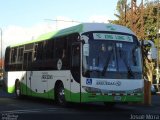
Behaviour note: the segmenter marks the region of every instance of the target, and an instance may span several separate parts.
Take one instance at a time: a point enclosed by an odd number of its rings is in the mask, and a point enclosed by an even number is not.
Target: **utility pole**
[[[1,41],[1,62],[0,75],[4,75],[3,74],[3,73],[2,70],[3,72],[3,68],[2,55],[2,29],[0,28]],[[3,76],[0,76],[1,77]]]
[[[137,18],[136,14],[137,8],[136,4],[136,0],[131,0],[131,22],[130,20],[131,24],[130,23],[132,31],[136,34],[137,32],[136,31],[136,27],[135,22]]]
[[[127,12],[127,0],[125,2],[125,25],[126,27],[127,19],[126,21],[127,18],[127,14],[126,16]]]
[[[158,39],[157,44],[158,44],[157,47],[157,86],[158,92],[160,90],[159,85],[159,43],[160,45],[159,38],[159,33],[160,35],[159,31],[160,33],[159,29],[160,31],[159,24],[159,13],[160,15],[159,10],[160,12],[159,5],[159,0],[157,0],[158,4],[157,2],[157,41]]]
[[[141,14],[140,12],[141,16],[140,17],[141,26],[140,30],[141,38],[139,39],[144,39],[144,21],[143,17],[144,15],[144,11],[143,0],[141,0],[141,5],[140,10]]]
[[[1,37],[1,61],[2,59],[2,29],[0,27],[0,31],[1,35],[0,33]],[[3,68],[2,61],[1,63],[1,70]]]
[[[143,17],[144,15],[144,11],[143,0],[141,0],[141,3],[138,7],[137,4],[137,0],[131,0],[131,15],[130,24],[132,31],[140,38],[138,39],[142,39],[140,40],[144,39],[144,21]],[[137,24],[137,20],[139,23],[140,24]]]

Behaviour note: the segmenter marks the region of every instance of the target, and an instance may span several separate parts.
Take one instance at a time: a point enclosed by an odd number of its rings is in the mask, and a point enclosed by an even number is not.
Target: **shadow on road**
[[[138,107],[139,108],[140,106],[144,108],[142,109],[146,108],[149,109],[150,106],[139,105],[135,104],[126,104],[118,103],[112,107],[108,106],[110,107],[104,105],[103,103],[88,103],[82,104],[74,103],[70,103],[66,106],[63,106],[63,107],[56,104],[55,101],[51,100],[41,99],[40,98],[28,97],[24,96],[23,98],[19,99],[18,100],[15,96],[15,94],[10,94],[6,93],[2,88],[0,91],[0,99],[3,98],[9,98],[15,100],[20,104],[21,102],[23,105],[23,101],[25,103],[39,105],[43,105],[52,107],[53,106],[59,108],[66,108],[72,111],[77,111],[82,112],[80,111],[87,112],[93,112],[91,113],[96,112],[97,114],[97,112],[101,113],[99,112],[105,112],[103,111],[108,112],[106,111],[115,112],[119,112],[123,111],[123,113],[126,112],[132,113],[134,110],[134,113],[136,109],[132,109]],[[160,96],[154,95],[152,97],[152,106],[157,106],[160,106]]]
[[[144,115],[144,116],[148,114],[159,114],[160,98],[160,96],[155,96],[157,95],[152,96],[153,105],[152,106],[148,106],[129,104],[117,104],[113,107],[107,107],[102,103],[88,103],[82,104],[70,103],[67,107],[63,107],[58,105],[52,100],[41,99],[37,98],[29,97],[24,97],[21,99],[17,99],[14,94],[10,94],[6,93],[3,89],[1,89],[0,94],[0,109],[3,116],[3,112],[5,112],[4,116],[5,114],[6,116],[6,112],[10,111],[13,115],[18,116],[19,120],[42,120],[46,119],[46,114],[48,119],[50,119],[54,118],[56,120],[64,119],[68,119],[73,120],[71,119],[82,120],[96,120],[117,119],[121,119],[126,120],[130,119],[132,115]]]

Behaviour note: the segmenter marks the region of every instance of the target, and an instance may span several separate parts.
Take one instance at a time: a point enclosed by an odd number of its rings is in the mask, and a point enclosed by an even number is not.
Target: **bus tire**
[[[64,90],[64,86],[62,82],[60,82],[56,87],[56,101],[59,105],[64,106],[66,106],[65,94]]]
[[[16,80],[15,85],[15,92],[16,98],[21,98],[21,89],[19,80]]]

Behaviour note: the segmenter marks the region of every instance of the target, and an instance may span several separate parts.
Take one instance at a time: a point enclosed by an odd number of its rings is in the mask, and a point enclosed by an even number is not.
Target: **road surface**
[[[152,105],[150,106],[141,105],[125,104],[119,104],[115,105],[115,107],[111,109],[106,108],[103,104],[99,103],[89,104],[71,104],[67,107],[61,107],[57,105],[52,101],[36,98],[27,98],[29,97],[22,99],[16,99],[14,94],[8,94],[2,90],[0,92],[0,119],[5,120],[113,120],[120,120],[143,119],[150,120],[148,119],[160,120],[160,96],[156,95],[152,96]]]

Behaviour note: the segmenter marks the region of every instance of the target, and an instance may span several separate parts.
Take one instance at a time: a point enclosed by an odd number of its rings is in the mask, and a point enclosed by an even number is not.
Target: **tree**
[[[156,40],[157,30],[157,20],[159,20],[157,17],[158,11],[157,6],[158,8],[158,5],[156,1],[151,1],[153,2],[149,2],[145,4],[145,8],[144,21],[145,35],[146,39],[154,39],[156,44],[157,44],[157,38]]]
[[[157,23],[159,21],[156,21],[160,19],[157,18],[158,12],[158,5],[156,1],[151,1],[153,2],[149,2],[145,3],[145,12],[143,17],[144,19],[145,39],[152,40],[154,40],[156,46],[158,46],[157,41],[158,41],[157,36],[157,30],[159,27],[158,28]],[[145,77],[146,75],[148,79],[152,82],[153,82],[152,78],[154,74],[156,74],[155,70],[156,66],[156,64],[154,64],[158,61],[153,61],[149,60],[146,58],[144,58],[144,62],[145,64],[144,69]]]
[[[112,21],[116,24],[125,25],[126,25],[126,12],[129,7],[129,5],[126,5],[127,1],[128,0],[120,0],[117,2],[117,6],[116,9],[118,13],[117,14],[113,14],[119,19],[117,20]]]
[[[117,8],[116,6],[117,14],[114,15],[119,19],[117,20],[109,21],[112,23],[117,24],[124,25],[131,29],[136,35],[140,40],[149,39],[149,40],[154,39],[154,40],[157,45],[157,40],[156,38],[158,26],[157,25],[157,20],[159,20],[160,22],[160,19],[157,18],[158,10],[158,4],[156,1],[146,2],[143,6],[142,2],[138,7],[136,4],[136,0],[131,0],[131,6],[130,8],[130,4],[126,4],[126,0],[119,0],[117,3]],[[155,68],[155,61],[150,60],[147,58],[147,54],[148,48],[143,48],[143,50],[145,54],[143,59],[144,67],[144,75],[148,80],[152,81],[153,72]],[[134,2],[134,6],[133,4]]]
[[[118,13],[114,14],[118,19],[118,20],[109,21],[112,23],[126,26],[133,30],[140,40],[141,39],[154,39],[156,43],[157,24],[157,20],[159,20],[160,22],[160,19],[157,19],[157,7],[158,5],[156,1],[153,1],[147,2],[144,4],[143,11],[145,11],[142,17],[141,16],[142,8],[142,4],[141,4],[133,10],[133,14],[131,11],[131,7],[130,4],[127,4],[126,0],[118,0],[116,8],[117,12]],[[132,17],[134,18],[133,23],[135,27],[136,25],[136,30],[134,31],[131,24],[132,18]],[[144,28],[144,32],[143,34],[140,30],[143,26]],[[144,23],[141,23],[141,18],[143,18]],[[144,38],[143,36],[144,33]]]

